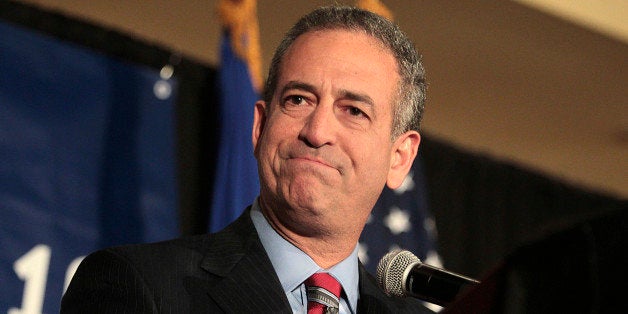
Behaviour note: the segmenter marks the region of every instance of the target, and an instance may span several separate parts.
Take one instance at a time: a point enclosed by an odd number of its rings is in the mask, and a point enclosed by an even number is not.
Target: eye
[[[349,116],[360,119],[370,119],[368,115],[363,110],[358,107],[352,106],[347,106],[344,108],[345,114],[346,112]]]
[[[353,116],[365,116],[365,113],[361,110],[359,108],[353,107],[349,107],[348,110],[349,114]]]
[[[298,95],[291,95],[284,98],[284,104],[289,105],[301,105],[305,101],[305,97]]]

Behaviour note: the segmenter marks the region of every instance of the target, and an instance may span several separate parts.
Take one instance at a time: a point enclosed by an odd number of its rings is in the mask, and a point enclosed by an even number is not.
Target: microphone
[[[410,252],[406,250],[393,250],[385,255],[378,264],[377,271],[377,280],[379,285],[387,295],[391,296],[402,297],[411,296],[432,303],[442,306],[446,306],[452,302],[456,296],[464,287],[479,284],[480,282],[474,279],[439,268],[429,265],[421,263],[420,259]]]

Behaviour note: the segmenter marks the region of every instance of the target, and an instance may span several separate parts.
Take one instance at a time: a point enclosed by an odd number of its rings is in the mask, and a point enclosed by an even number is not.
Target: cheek
[[[356,150],[352,153],[354,157],[354,165],[361,176],[371,177],[385,175],[387,172],[390,165],[390,150],[386,148],[391,144],[388,142],[381,142],[373,141],[371,145],[367,146],[362,146],[358,149],[353,149]]]
[[[281,122],[277,123],[278,121],[269,120],[267,124],[265,132],[262,137],[260,142],[258,142],[258,160],[259,158],[263,168],[267,168],[266,170],[274,169],[274,171],[277,171],[278,164],[281,154],[281,149],[282,143],[284,143],[289,135],[287,131],[288,129]]]

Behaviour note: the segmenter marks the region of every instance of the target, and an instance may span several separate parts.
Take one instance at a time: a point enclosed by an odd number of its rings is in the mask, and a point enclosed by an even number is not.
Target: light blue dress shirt
[[[294,313],[307,313],[307,297],[304,282],[308,277],[317,272],[327,272],[340,282],[344,292],[340,299],[340,314],[352,314],[356,313],[359,294],[358,284],[359,280],[357,245],[349,257],[329,269],[322,269],[305,253],[277,233],[270,225],[262,213],[257,198],[252,206],[251,217],[261,241],[270,259],[274,269],[285,292]]]

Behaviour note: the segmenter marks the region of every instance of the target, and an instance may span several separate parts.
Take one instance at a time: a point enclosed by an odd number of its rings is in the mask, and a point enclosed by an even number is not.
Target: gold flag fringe
[[[228,30],[231,38],[232,48],[236,55],[245,61],[248,68],[252,83],[257,92],[261,92],[263,81],[262,76],[260,39],[259,28],[257,13],[257,0],[220,0],[217,9],[218,16],[224,28]]]
[[[394,19],[392,12],[382,3],[378,0],[356,0],[356,6],[363,9],[367,10],[382,16],[388,20],[393,21]]]

